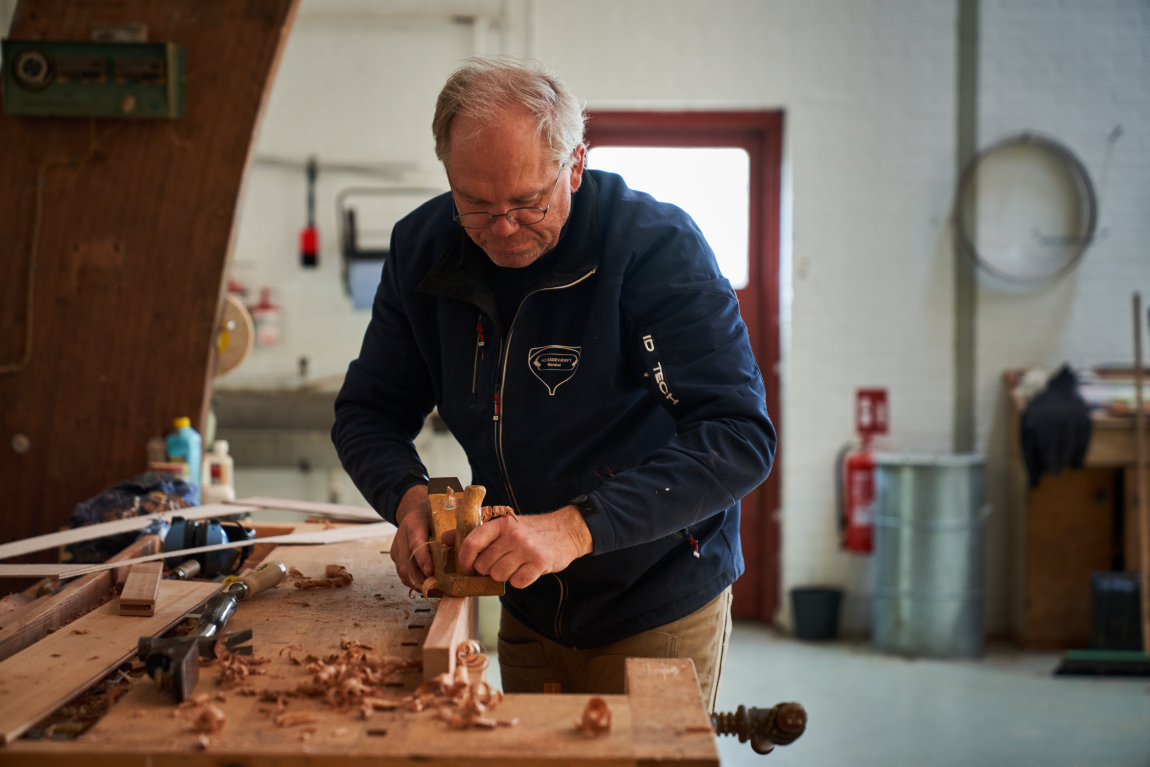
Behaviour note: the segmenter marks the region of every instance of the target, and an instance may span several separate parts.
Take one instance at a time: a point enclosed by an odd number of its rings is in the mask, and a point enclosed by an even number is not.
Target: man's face
[[[455,118],[450,133],[450,155],[447,170],[457,209],[461,213],[487,212],[497,216],[492,224],[484,229],[465,229],[468,235],[499,267],[526,267],[556,246],[562,227],[570,214],[572,195],[581,184],[584,148],[580,145],[560,174],[558,164],[548,158],[545,146],[536,135],[530,114],[519,110],[507,112],[499,125],[481,131],[476,120],[461,115]],[[502,214],[512,208],[525,207],[547,208],[550,195],[550,208],[540,223],[525,225],[512,223]]]

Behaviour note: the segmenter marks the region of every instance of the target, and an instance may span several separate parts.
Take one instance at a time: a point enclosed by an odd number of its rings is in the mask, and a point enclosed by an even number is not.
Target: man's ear
[[[584,167],[586,152],[586,146],[581,143],[574,151],[574,159],[572,163],[570,186],[571,193],[577,191],[580,186]]]

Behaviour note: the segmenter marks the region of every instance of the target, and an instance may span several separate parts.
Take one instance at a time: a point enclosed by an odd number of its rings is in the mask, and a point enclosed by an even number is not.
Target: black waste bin
[[[839,614],[843,592],[840,588],[821,586],[809,586],[790,589],[796,637],[805,640],[827,640],[836,639],[838,632]]]

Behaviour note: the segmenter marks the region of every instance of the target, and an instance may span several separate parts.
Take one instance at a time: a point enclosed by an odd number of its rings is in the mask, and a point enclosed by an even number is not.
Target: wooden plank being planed
[[[150,617],[154,615],[163,567],[163,561],[155,561],[133,565],[124,586],[119,603],[121,616]]]
[[[462,598],[444,597],[439,602],[429,630],[423,645],[423,676],[425,681],[433,679],[443,673],[453,673],[456,665],[456,655],[459,644],[471,638],[472,616],[477,608],[476,599],[472,597]]]
[[[161,581],[159,605],[155,615],[142,621],[123,621],[119,616],[119,603],[113,601],[82,617],[70,625],[70,630],[58,631],[0,663],[0,741],[10,743],[38,721],[101,678],[135,653],[139,637],[160,635],[187,614],[201,605],[222,588],[222,584],[215,583],[170,581]]]

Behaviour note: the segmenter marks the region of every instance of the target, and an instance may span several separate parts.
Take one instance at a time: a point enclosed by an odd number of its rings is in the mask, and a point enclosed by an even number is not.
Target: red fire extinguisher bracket
[[[889,430],[889,417],[888,396],[886,388],[869,388],[867,389],[858,389],[856,393],[855,420],[855,430],[866,445],[874,436],[887,434]]]

